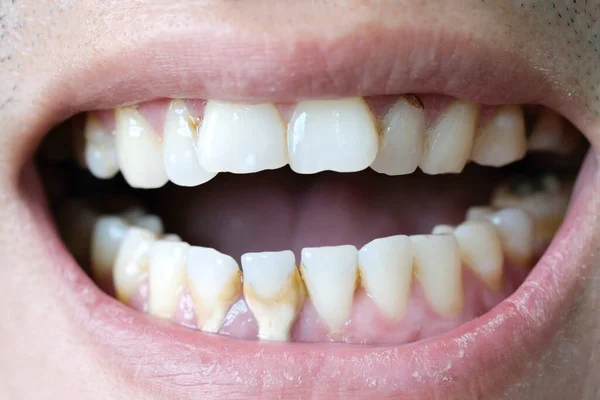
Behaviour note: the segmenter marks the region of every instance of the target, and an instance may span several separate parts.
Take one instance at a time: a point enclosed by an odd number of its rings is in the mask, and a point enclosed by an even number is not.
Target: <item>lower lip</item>
[[[479,393],[491,397],[524,374],[540,356],[558,328],[561,316],[571,303],[581,278],[587,273],[586,257],[592,245],[594,227],[585,217],[599,213],[596,160],[590,152],[582,168],[567,217],[549,248],[527,279],[515,293],[485,315],[441,336],[397,347],[389,346],[372,347],[346,344],[270,343],[237,340],[185,329],[128,308],[100,291],[75,262],[58,237],[49,213],[41,201],[31,205],[38,217],[40,236],[48,239],[58,273],[63,279],[69,306],[66,311],[74,322],[83,327],[100,359],[109,354],[120,376],[137,388],[176,397],[212,396],[218,398],[230,395],[266,396],[335,396],[345,392],[348,396],[395,395],[418,397],[467,398]]]

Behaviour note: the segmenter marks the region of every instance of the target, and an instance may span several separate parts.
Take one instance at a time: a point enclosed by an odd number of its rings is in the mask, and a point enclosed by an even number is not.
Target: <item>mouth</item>
[[[241,85],[210,85],[198,79],[185,91],[174,82],[182,77],[158,77],[159,66],[106,92],[93,82],[76,105],[57,102],[32,136],[43,140],[34,160],[57,228],[43,218],[49,237],[56,241],[64,279],[84,313],[95,340],[111,351],[111,360],[143,358],[149,368],[136,372],[131,361],[123,374],[147,378],[172,374],[163,385],[198,384],[205,379],[251,390],[297,388],[310,392],[377,387],[387,393],[431,394],[451,387],[459,393],[469,393],[475,371],[508,371],[479,381],[483,393],[510,383],[527,365],[520,360],[539,357],[577,287],[572,275],[588,248],[593,231],[582,226],[594,196],[595,158],[590,155],[583,162],[590,138],[584,134],[592,123],[542,83],[536,93],[514,83],[512,92],[494,90],[509,81],[527,82],[535,72],[517,71],[465,83],[466,66],[452,70],[450,61],[434,71],[429,63],[412,75],[396,71],[393,85],[374,79],[369,87],[348,74],[327,86],[325,74],[300,65],[294,78],[243,76]],[[481,54],[470,54],[468,66],[476,65],[483,71],[509,67],[486,64]],[[446,43],[427,47],[442,58]],[[42,199],[36,188],[29,188],[30,198]],[[157,80],[156,88],[141,84],[144,79]],[[574,269],[560,270],[562,261],[569,260]],[[415,65],[426,56],[413,54]],[[103,70],[94,69],[106,85]],[[485,80],[488,91],[476,87]]]

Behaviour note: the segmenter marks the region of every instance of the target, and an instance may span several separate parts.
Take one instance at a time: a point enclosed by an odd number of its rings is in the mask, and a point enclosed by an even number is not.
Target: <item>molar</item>
[[[102,179],[108,179],[114,177],[119,171],[119,164],[117,158],[115,135],[107,131],[98,119],[91,113],[87,113],[84,131],[84,136],[85,142],[83,155],[85,164],[91,173],[96,177]]]
[[[233,258],[210,248],[191,246],[189,250],[187,261],[187,272],[190,292],[194,301],[194,306],[198,322],[198,327],[205,332],[218,332],[230,307],[238,298],[242,292],[241,272],[237,263]]]
[[[354,294],[356,289],[358,278],[358,252],[354,246],[347,245],[345,246],[338,246],[314,248],[303,248],[301,259],[301,272],[310,298],[318,313],[330,330],[333,335],[339,334],[350,317]]]
[[[296,172],[302,174],[316,173],[321,171],[330,170],[341,172],[353,172],[363,170],[373,163],[377,154],[379,140],[374,118],[369,108],[363,99],[357,97],[344,99],[304,101],[297,104],[288,127],[288,150],[291,168]]]
[[[271,104],[238,104],[215,101],[209,101],[206,106],[203,121],[199,133],[198,148],[200,163],[208,171],[215,173],[220,172],[247,173],[280,168],[289,163],[286,148],[286,128],[281,116],[275,106]]]
[[[398,320],[404,315],[410,294],[413,268],[413,251],[411,242],[408,236],[398,235],[374,240],[363,247],[359,252],[359,269],[362,286],[382,312],[389,318],[393,320]]]
[[[577,145],[577,140],[566,132],[565,127],[565,122],[562,116],[548,108],[543,107],[540,110],[530,136],[528,144],[528,149],[532,151],[549,152],[560,154],[567,154],[574,150]]]
[[[122,218],[114,216],[100,216],[97,219],[93,229],[91,239],[90,254],[91,268],[95,278],[100,279],[111,276],[113,271],[113,267],[122,242],[125,237],[130,226],[129,223]]]
[[[123,175],[130,186],[137,188],[158,188],[166,184],[168,180],[162,160],[162,141],[135,108],[127,107],[116,109],[115,113],[117,130],[116,137],[116,145],[119,164]]]
[[[305,295],[304,286],[296,265],[294,254],[290,251],[276,252],[248,253],[242,256],[242,266],[244,273],[244,280],[243,289],[247,305],[253,313],[258,323],[259,329],[259,339],[283,341],[289,340],[291,329],[304,303]]]

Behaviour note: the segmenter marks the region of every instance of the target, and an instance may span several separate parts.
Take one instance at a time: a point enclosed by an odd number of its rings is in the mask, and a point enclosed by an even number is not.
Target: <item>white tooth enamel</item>
[[[347,245],[343,246],[312,248],[306,248],[302,249],[301,271],[307,290],[312,302],[320,316],[333,334],[340,332],[350,318],[353,298],[357,283],[358,261],[358,252],[354,246]]]
[[[457,173],[462,171],[471,154],[478,115],[478,108],[476,104],[464,101],[456,100],[444,112],[436,124],[427,130],[423,155],[420,162],[420,167],[422,171],[428,174]]]
[[[233,258],[210,248],[192,246],[189,250],[187,262],[187,271],[190,291],[193,299],[199,328],[206,332],[218,332],[230,307],[238,298],[242,292],[241,272],[237,263]]]
[[[359,252],[359,268],[362,285],[366,291],[385,316],[393,320],[397,320],[403,316],[406,310],[411,287],[413,264],[413,254],[411,241],[407,236],[399,235],[374,240],[363,247]]]
[[[173,100],[166,114],[163,144],[163,158],[166,173],[170,181],[181,186],[196,186],[206,182],[216,176],[216,173],[206,171],[199,162],[197,148],[198,134],[195,121],[189,112],[183,100]]]
[[[565,130],[565,126],[563,118],[557,113],[547,108],[540,109],[530,137],[528,145],[528,149],[535,151],[544,151],[562,154],[566,154],[573,150],[575,143],[573,140],[568,140]]]
[[[182,239],[179,235],[168,233],[170,234],[166,234],[160,239],[164,241],[177,242],[181,242],[182,240]]]
[[[149,255],[149,313],[167,319],[173,318],[175,314],[180,296],[186,282],[186,266],[189,248],[189,244],[182,242],[177,242],[165,240],[159,240],[152,245]]]
[[[417,235],[409,237],[413,245],[415,274],[422,288],[424,295],[433,311],[444,317],[450,317],[458,315],[462,310],[464,302],[464,295],[462,285],[462,274],[459,245],[454,235],[444,234],[446,235]]]
[[[290,339],[290,332],[294,322],[298,316],[304,302],[305,292],[299,272],[296,266],[294,254],[290,251],[275,252],[249,253],[242,255],[242,266],[244,273],[244,282],[243,286],[244,294],[248,306],[253,313],[258,323],[259,329],[258,335],[260,339],[269,340],[285,341]]]
[[[110,277],[113,271],[115,260],[121,244],[130,226],[123,218],[112,216],[101,216],[96,221],[92,234],[90,252],[91,267],[93,273],[96,278]]]
[[[446,225],[442,224],[443,225],[436,225],[432,230],[432,234],[436,235],[447,234],[453,234],[454,232],[455,227],[450,225]]]
[[[163,224],[161,218],[155,215],[150,214],[142,216],[133,219],[133,225],[149,230],[158,235],[162,235],[164,231]]]
[[[499,290],[502,286],[503,260],[503,253],[500,240],[497,231],[491,223],[486,221],[469,221],[460,225],[455,229],[454,234],[459,244],[461,257],[462,262],[476,274],[490,289]]]
[[[475,206],[468,209],[466,215],[466,221],[477,220],[485,220],[487,219],[496,212],[496,209],[491,207],[485,206]]]
[[[502,166],[521,159],[526,155],[527,149],[527,144],[525,120],[522,107],[515,105],[507,105],[500,108],[492,119],[477,133],[471,157],[472,160],[481,165],[490,166]]]
[[[206,106],[203,120],[199,135],[198,148],[200,163],[207,170],[213,172],[253,173],[258,171],[276,169],[285,166],[288,162],[286,147],[286,134],[285,125],[276,107],[272,104],[239,104],[216,101],[209,101]]]
[[[362,99],[357,97],[337,100],[325,100],[305,101],[298,103],[288,126],[288,149],[291,167],[295,172],[303,174],[315,173],[326,170],[331,170],[341,172],[351,172],[363,170],[373,163],[377,154],[379,140],[374,118],[368,106]]]
[[[392,106],[383,119],[383,127],[377,157],[370,167],[377,172],[392,175],[410,174],[418,167],[423,151],[425,135],[425,113],[422,105],[416,96],[403,96]]]
[[[535,224],[533,219],[526,211],[516,208],[505,208],[492,215],[489,219],[496,227],[504,251],[512,262],[523,267],[529,267],[533,256],[535,239]]]
[[[157,239],[156,234],[150,231],[141,228],[131,227],[127,232],[121,244],[115,260],[113,274],[113,279],[116,292],[116,296],[120,301],[125,302],[138,290],[140,286],[148,277],[149,259],[149,254],[150,248]]]
[[[168,180],[162,160],[162,145],[160,137],[154,132],[152,128],[139,113],[136,109],[128,107],[117,109],[115,113],[117,130],[116,137],[116,145],[119,163],[121,171],[129,185],[136,188],[157,188],[163,186]]]
[[[119,172],[119,166],[117,158],[115,137],[112,133],[107,131],[101,123],[92,113],[87,113],[84,131],[85,144],[84,153],[85,163],[87,167],[94,176],[98,178],[105,179],[111,178]]]

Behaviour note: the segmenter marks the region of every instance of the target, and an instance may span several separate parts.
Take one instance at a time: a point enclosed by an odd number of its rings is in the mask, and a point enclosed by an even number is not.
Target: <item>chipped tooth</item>
[[[190,245],[184,242],[177,242],[165,240],[160,240],[155,242],[150,249],[149,256],[149,313],[167,319],[172,318],[175,314],[180,296],[186,282],[186,264]]]
[[[443,225],[438,225],[433,228],[432,230],[432,234],[436,235],[445,234],[450,234],[454,233],[455,226],[454,228],[454,226],[442,224]]]
[[[365,169],[374,162],[378,149],[378,137],[375,120],[369,108],[362,98],[355,97],[335,100],[322,100],[304,101],[297,104],[288,126],[288,150],[291,169],[298,173],[305,174],[315,173],[326,170],[331,170],[341,172],[353,172]]]
[[[475,206],[471,207],[467,210],[466,217],[466,221],[475,220],[486,220],[497,211],[495,208],[486,206]]]
[[[98,279],[111,276],[113,271],[113,267],[121,244],[130,226],[123,218],[112,216],[101,216],[96,221],[92,234],[91,240],[90,255],[91,267],[94,277]]]
[[[149,258],[149,252],[152,245],[157,239],[157,235],[150,231],[141,228],[131,227],[127,232],[121,244],[115,260],[113,272],[113,278],[117,299],[126,303],[131,296],[138,290],[140,285],[148,278]]]
[[[535,233],[535,224],[533,218],[524,210],[517,208],[505,208],[492,215],[489,219],[495,226],[497,230],[504,251],[512,262],[520,266],[525,267],[530,267],[534,251]]]
[[[115,112],[117,130],[116,137],[116,146],[119,163],[122,173],[129,185],[135,188],[155,188],[162,187],[168,180],[162,160],[162,147],[161,140],[135,108],[118,108]]]
[[[276,169],[285,166],[288,162],[286,147],[286,134],[285,125],[276,107],[272,104],[239,104],[216,101],[208,101],[205,110],[203,122],[199,132],[198,151],[201,165],[208,171],[215,172],[252,173],[258,171]]]
[[[421,170],[428,174],[457,173],[462,171],[471,154],[478,115],[478,106],[470,102],[455,100],[442,115],[436,124],[428,129],[425,136],[425,145],[420,164]]]
[[[244,280],[243,289],[246,302],[253,313],[258,323],[259,331],[258,335],[260,339],[267,340],[285,341],[289,340],[292,327],[302,308],[305,297],[305,290],[298,270],[296,266],[294,254],[290,251],[275,252],[249,253],[242,255],[242,266],[244,273]]]
[[[573,150],[577,141],[570,140],[567,136],[563,117],[557,113],[547,108],[540,109],[530,137],[528,145],[528,149],[534,151],[544,151],[562,154],[567,154]]]
[[[441,316],[450,317],[460,314],[464,304],[464,295],[462,285],[462,274],[459,245],[454,235],[445,234],[443,235],[415,235],[410,237],[413,246],[415,275],[420,283],[425,297],[433,310]]]
[[[119,171],[119,164],[117,159],[116,142],[115,135],[107,130],[95,116],[91,113],[87,113],[84,131],[85,144],[84,151],[85,164],[89,170],[96,178],[107,179],[114,177]]]
[[[388,111],[384,116],[382,133],[380,137],[379,150],[371,168],[377,172],[389,175],[398,175],[409,174],[415,171],[419,164],[423,152],[425,133],[425,114],[423,105],[417,96],[402,96]]]
[[[491,290],[500,290],[502,286],[503,264],[503,253],[500,240],[497,232],[493,225],[487,221],[469,221],[460,225],[455,229],[454,233],[459,245],[462,263],[472,270]]]
[[[356,289],[358,278],[358,251],[353,245],[312,248],[303,248],[301,259],[301,271],[309,296],[319,315],[328,326],[332,335],[340,332],[350,317],[354,293]]]
[[[190,292],[194,301],[194,307],[197,318],[198,327],[205,332],[218,332],[230,307],[238,298],[242,292],[241,272],[237,263],[233,258],[210,248],[191,246],[189,250],[187,261],[187,272]]]
[[[201,165],[198,158],[197,149],[198,132],[196,122],[189,112],[183,100],[173,100],[166,114],[164,130],[163,149],[163,158],[166,173],[170,181],[179,186],[196,186],[206,182],[216,176],[216,173],[205,170]]]
[[[527,149],[527,144],[525,120],[522,106],[514,105],[506,105],[499,108],[495,115],[476,135],[471,157],[472,160],[481,165],[490,166],[502,166],[521,159],[526,155]]]
[[[413,253],[411,241],[408,236],[399,235],[371,241],[358,252],[360,277],[363,287],[379,308],[389,319],[398,320],[403,316],[406,310],[411,287],[413,264]]]

